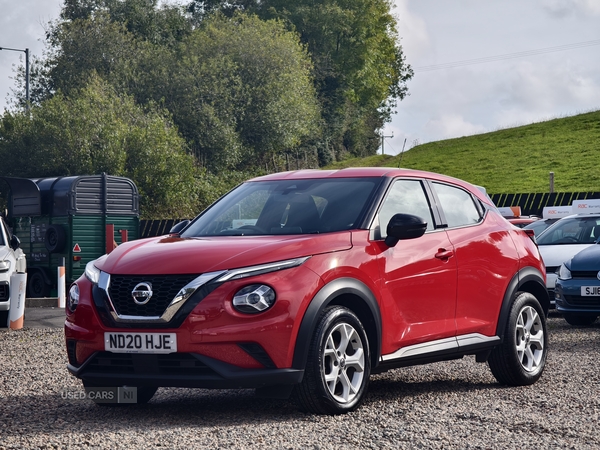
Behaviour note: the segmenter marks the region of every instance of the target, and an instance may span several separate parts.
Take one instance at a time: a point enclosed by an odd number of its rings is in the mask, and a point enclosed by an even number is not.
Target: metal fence
[[[171,228],[176,224],[187,219],[163,219],[159,220],[140,220],[140,232],[139,234],[140,238],[145,238],[149,237],[160,236],[168,234]]]
[[[522,215],[533,215],[542,216],[543,208],[549,206],[570,206],[574,200],[600,199],[600,192],[558,192],[553,193],[530,193],[508,194],[490,194],[492,201],[499,207],[503,207],[520,206]]]

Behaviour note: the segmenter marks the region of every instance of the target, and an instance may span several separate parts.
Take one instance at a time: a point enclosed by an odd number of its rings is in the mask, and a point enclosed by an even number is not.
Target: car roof
[[[341,178],[382,177],[392,178],[393,177],[406,177],[425,178],[437,181],[453,183],[467,189],[481,200],[488,204],[492,201],[487,196],[481,189],[470,183],[456,178],[441,174],[430,172],[411,169],[383,167],[353,167],[333,170],[321,170],[315,169],[280,172],[254,178],[248,181],[252,182],[259,181],[291,180]]]

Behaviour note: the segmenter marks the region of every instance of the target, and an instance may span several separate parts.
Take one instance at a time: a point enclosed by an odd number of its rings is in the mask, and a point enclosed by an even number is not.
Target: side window
[[[470,193],[460,188],[444,184],[433,182],[433,187],[439,200],[445,216],[448,223],[448,227],[457,227],[476,224],[480,222],[482,217],[481,211],[476,205]]]
[[[421,182],[417,180],[396,180],[387,195],[378,214],[380,234],[383,239],[387,236],[387,225],[392,216],[399,213],[403,213],[410,214],[421,217],[427,224],[427,230],[434,230],[434,225],[432,215],[429,203]]]

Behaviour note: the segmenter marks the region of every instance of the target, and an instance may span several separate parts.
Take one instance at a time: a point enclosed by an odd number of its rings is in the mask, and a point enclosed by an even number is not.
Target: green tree
[[[141,199],[140,207],[144,217],[188,217],[196,214],[198,206],[196,170],[192,159],[185,151],[185,141],[180,137],[167,112],[152,105],[143,108],[135,104],[132,98],[118,95],[112,87],[96,76],[91,78],[87,86],[74,92],[68,97],[59,92],[52,98],[32,108],[30,116],[22,112],[6,112],[0,121],[0,155],[6,175],[28,177],[43,177],[106,173],[131,178],[138,187]]]
[[[266,21],[240,14],[230,18],[218,14],[205,18],[197,29],[192,30],[192,22],[181,9],[157,9],[155,0],[69,0],[63,9],[62,20],[53,25],[48,35],[49,49],[36,90],[38,103],[60,91],[67,96],[85,86],[90,73],[94,73],[114,87],[119,94],[132,95],[138,104],[157,103],[168,109],[191,151],[203,166],[214,172],[225,168],[242,169],[253,164],[260,164],[276,154],[289,151],[318,136],[321,116],[311,75],[312,68],[310,58],[295,33],[289,31],[277,20]]]
[[[280,18],[285,20],[300,34],[302,42],[307,44],[314,66],[314,79],[323,113],[325,132],[318,146],[322,164],[335,156],[342,158],[347,151],[356,157],[375,153],[379,142],[378,136],[381,128],[388,121],[397,101],[401,100],[407,93],[406,83],[412,76],[412,70],[406,63],[399,41],[395,20],[391,13],[392,4],[391,0],[325,0],[317,2],[313,0],[195,0],[187,8],[199,18],[211,11],[220,10],[229,15],[240,9],[256,13],[263,18]]]
[[[298,147],[305,139],[317,133],[320,116],[312,80],[310,60],[295,34],[288,32],[279,21],[262,21],[255,17],[238,14],[232,18],[216,15],[204,21],[202,27],[185,40],[169,65],[168,79],[154,80],[145,84],[151,86],[167,86],[154,94],[154,100],[163,101],[172,113],[183,134],[191,141],[202,161],[208,161],[208,167],[247,167],[269,158],[273,154]]]

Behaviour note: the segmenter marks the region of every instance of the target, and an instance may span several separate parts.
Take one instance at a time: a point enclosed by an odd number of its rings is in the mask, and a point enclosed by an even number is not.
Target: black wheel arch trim
[[[322,287],[314,297],[306,310],[297,335],[292,367],[303,371],[305,367],[311,342],[318,319],[323,310],[330,305],[338,305],[348,307],[360,318],[368,338],[371,357],[371,368],[376,367],[379,363],[381,348],[381,336],[382,332],[381,315],[378,301],[368,286],[356,279],[347,277],[334,280]],[[358,300],[359,307],[363,312],[367,311],[371,316],[370,322],[364,323],[364,314],[352,308],[348,301],[348,296]]]
[[[528,266],[519,270],[512,278],[505,292],[497,324],[496,335],[503,340],[506,323],[508,319],[513,301],[516,293],[521,290],[529,292],[537,298],[543,310],[544,315],[547,316],[550,305],[550,301],[545,283],[544,278],[540,271],[533,267]]]

